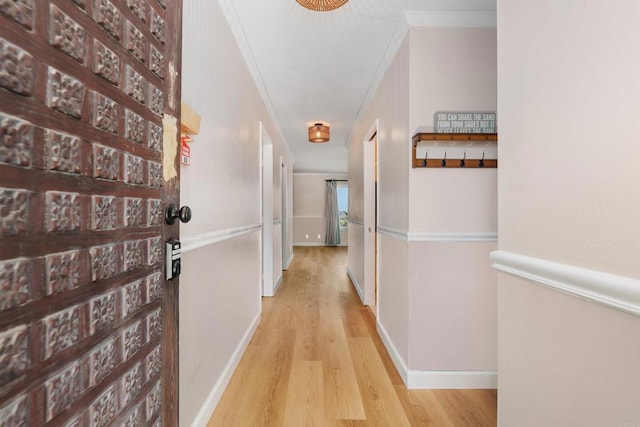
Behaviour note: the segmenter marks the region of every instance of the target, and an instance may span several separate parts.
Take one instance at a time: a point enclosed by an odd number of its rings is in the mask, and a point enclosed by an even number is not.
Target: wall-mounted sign
[[[434,130],[438,133],[496,133],[496,112],[436,112],[434,115]]]
[[[181,164],[187,166],[191,165],[190,164],[190,148],[188,144],[191,140],[191,138],[187,135],[183,134],[181,138]]]

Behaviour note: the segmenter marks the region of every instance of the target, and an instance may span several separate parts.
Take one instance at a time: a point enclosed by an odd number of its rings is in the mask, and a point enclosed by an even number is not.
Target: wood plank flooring
[[[495,390],[407,390],[376,333],[375,320],[367,307],[362,306],[346,274],[347,248],[313,247],[294,247],[295,258],[289,270],[285,272],[283,282],[275,297],[263,299],[262,320],[226,390],[209,422],[207,427],[247,426],[283,426],[288,427],[331,426],[468,426],[479,427],[496,425],[497,394]]]

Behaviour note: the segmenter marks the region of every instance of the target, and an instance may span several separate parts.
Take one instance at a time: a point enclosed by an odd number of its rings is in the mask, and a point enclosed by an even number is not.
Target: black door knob
[[[192,217],[192,213],[190,207],[186,206],[183,206],[180,208],[172,204],[169,204],[166,209],[165,214],[165,219],[166,223],[172,225],[178,218],[181,222],[185,223],[190,221]]]

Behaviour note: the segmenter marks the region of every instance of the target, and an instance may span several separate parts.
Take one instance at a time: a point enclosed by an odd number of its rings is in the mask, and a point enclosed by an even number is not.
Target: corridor
[[[376,332],[374,316],[361,303],[346,274],[347,252],[346,247],[294,247],[294,260],[289,270],[285,272],[283,282],[275,297],[263,299],[262,320],[243,357],[208,424],[209,427],[232,426],[496,426],[497,395],[495,390],[406,390]]]

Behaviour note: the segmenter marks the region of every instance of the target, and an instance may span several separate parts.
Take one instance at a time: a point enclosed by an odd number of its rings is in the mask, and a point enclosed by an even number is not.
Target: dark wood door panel
[[[163,274],[164,239],[178,236],[178,228],[163,225],[163,206],[178,199],[178,177],[166,182],[163,173],[163,116],[167,114],[179,120],[179,77],[166,71],[180,67],[181,1],[153,0],[0,0],[0,243],[0,426],[161,425],[176,425],[177,413],[177,325],[177,284],[165,282]]]

